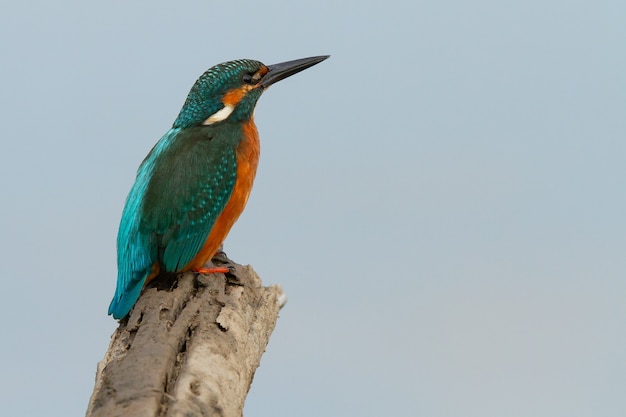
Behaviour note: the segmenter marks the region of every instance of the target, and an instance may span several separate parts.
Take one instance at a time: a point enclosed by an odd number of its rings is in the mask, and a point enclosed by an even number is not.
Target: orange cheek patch
[[[237,89],[233,89],[229,91],[223,96],[222,101],[224,105],[229,106],[235,106],[242,100],[246,93],[243,87]]]
[[[230,106],[234,107],[241,102],[241,101],[250,90],[255,87],[249,85],[245,85],[239,88],[230,90],[223,96],[222,101],[225,106]]]

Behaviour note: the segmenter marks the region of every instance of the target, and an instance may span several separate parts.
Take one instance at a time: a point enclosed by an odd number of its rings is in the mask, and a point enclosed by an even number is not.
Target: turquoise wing
[[[221,134],[219,130],[207,126],[182,129],[171,129],[155,146],[139,168],[136,181],[128,196],[121,220],[117,243],[118,255],[118,277],[116,291],[108,311],[117,319],[125,317],[137,300],[154,264],[158,262],[161,269],[170,272],[178,272],[195,257],[204,244],[213,226],[229,199],[235,184],[237,168],[236,151],[238,140],[236,134]]]

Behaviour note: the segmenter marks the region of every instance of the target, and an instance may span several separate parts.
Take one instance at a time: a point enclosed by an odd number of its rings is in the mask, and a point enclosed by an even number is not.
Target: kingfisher
[[[255,106],[262,93],[271,85],[327,59],[328,55],[305,58],[271,65],[248,59],[235,60],[219,64],[207,70],[193,85],[181,110],[173,125],[156,144],[141,163],[124,207],[117,238],[117,252],[118,274],[116,290],[108,311],[116,320],[126,317],[139,297],[144,286],[161,273],[177,273],[191,271],[205,274],[229,272],[227,268],[215,267],[210,262],[245,207],[253,185],[260,153],[259,135],[253,119]]]

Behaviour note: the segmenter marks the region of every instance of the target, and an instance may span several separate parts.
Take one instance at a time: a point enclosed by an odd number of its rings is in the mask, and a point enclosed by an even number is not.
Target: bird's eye
[[[246,84],[253,84],[254,82],[253,75],[255,74],[245,73],[243,77],[243,82]]]

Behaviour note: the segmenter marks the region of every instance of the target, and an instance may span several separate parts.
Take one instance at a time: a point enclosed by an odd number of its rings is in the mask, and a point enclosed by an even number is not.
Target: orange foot
[[[195,269],[194,272],[204,274],[223,273],[227,273],[231,271],[227,268],[223,267],[209,267],[211,268],[206,267],[202,267],[202,268]]]

